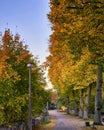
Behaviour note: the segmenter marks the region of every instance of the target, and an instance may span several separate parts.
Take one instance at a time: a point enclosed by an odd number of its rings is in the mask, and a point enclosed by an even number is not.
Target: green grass
[[[50,119],[49,120],[42,123],[42,124],[38,126],[33,130],[53,130],[54,124],[55,124],[54,119],[54,117],[50,117],[52,118]]]
[[[46,125],[52,122],[49,120],[44,122],[43,121],[42,125]]]

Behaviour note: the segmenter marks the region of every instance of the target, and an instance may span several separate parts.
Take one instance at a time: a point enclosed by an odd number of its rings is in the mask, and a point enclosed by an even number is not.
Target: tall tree
[[[41,113],[46,104],[46,100],[45,102],[44,99],[46,95],[46,93],[44,89],[45,83],[46,85],[43,75],[42,68],[39,66],[36,58],[34,58],[28,49],[27,45],[23,45],[23,43],[20,39],[19,33],[15,35],[11,34],[10,29],[7,29],[7,31],[6,29],[2,38],[2,43],[0,46],[0,58],[1,62],[0,67],[0,110],[0,124],[8,124],[12,123],[16,121],[26,121],[28,117],[28,101],[29,97],[28,92],[28,71],[27,64],[31,62],[33,64],[32,73],[32,91],[33,95],[32,96],[32,100],[34,101],[32,107],[33,109],[33,115],[37,114],[36,113],[36,106],[41,109],[38,110],[40,111]],[[40,103],[39,105],[37,102],[39,101]],[[41,103],[42,104],[41,108],[40,105]],[[36,104],[34,103],[35,101],[37,103]]]
[[[50,7],[51,11],[48,16],[49,19],[52,24],[53,35],[52,33],[51,38],[54,37],[55,40],[51,40],[52,44],[51,46],[54,46],[56,42],[54,41],[58,41],[58,45],[59,44],[63,43],[68,45],[70,49],[69,49],[71,53],[75,56],[74,58],[74,62],[76,59],[76,61],[80,60],[82,53],[85,48],[89,51],[91,55],[90,56],[89,63],[92,64],[97,65],[98,67],[98,74],[97,87],[95,105],[95,114],[94,123],[97,124],[101,124],[101,106],[102,99],[101,95],[102,85],[102,72],[104,64],[104,38],[104,16],[103,18],[104,12],[104,1],[102,0],[93,0],[95,1],[89,0],[90,1],[86,0],[61,0],[63,1],[57,0],[51,0],[50,3]],[[100,103],[100,108],[99,106]]]
[[[83,19],[79,21],[82,23],[81,28],[77,27],[78,22],[76,20],[75,23],[76,27],[73,31],[70,36],[74,36],[75,38],[68,43],[69,47],[72,48],[72,52],[76,53],[77,54],[82,54],[78,52],[80,51],[75,51],[78,50],[82,50],[84,46],[85,47],[88,47],[89,50],[92,54],[92,60],[91,62],[96,65],[98,65],[98,74],[96,94],[95,106],[95,110],[94,123],[97,124],[101,124],[101,115],[102,97],[102,72],[104,64],[104,58],[103,60],[104,52],[104,18],[103,19],[104,11],[104,2],[102,1],[96,0],[98,1],[92,1],[86,2],[88,1],[82,1],[84,2],[80,3],[80,7],[82,11],[81,11],[77,9],[76,10],[75,14],[77,14],[77,19]],[[74,47],[79,48],[75,50],[75,49],[73,50]],[[76,40],[77,37],[77,42],[75,42]],[[80,43],[80,47],[78,46]],[[76,5],[75,7],[77,7]]]

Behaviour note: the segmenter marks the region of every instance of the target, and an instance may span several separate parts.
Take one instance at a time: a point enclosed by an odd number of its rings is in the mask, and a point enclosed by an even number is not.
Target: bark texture
[[[96,89],[95,102],[95,107],[94,120],[94,124],[99,125],[103,124],[102,123],[101,120],[101,116],[102,102],[102,71],[103,73],[102,68],[101,66],[98,67],[98,71],[97,84]]]
[[[87,120],[89,117],[89,104],[91,93],[91,89],[90,85],[87,89],[85,98],[84,109],[83,119]]]
[[[80,104],[79,113],[79,117],[83,118],[83,90],[80,90]]]

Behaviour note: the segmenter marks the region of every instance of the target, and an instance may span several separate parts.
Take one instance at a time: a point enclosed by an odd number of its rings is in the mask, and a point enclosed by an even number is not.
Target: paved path
[[[56,111],[58,110],[51,110],[50,112],[49,110],[49,115],[52,116],[56,117],[55,118],[55,124],[53,130],[84,130],[83,126],[84,127],[85,126],[85,122],[84,121],[79,119],[76,117],[71,116],[69,115],[65,115],[65,113],[59,112]]]

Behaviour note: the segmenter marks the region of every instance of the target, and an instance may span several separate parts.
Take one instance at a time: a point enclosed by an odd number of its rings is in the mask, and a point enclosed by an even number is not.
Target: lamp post
[[[29,113],[28,118],[28,130],[32,130],[32,107],[31,94],[31,88],[32,90],[31,83],[31,74],[32,64],[30,62],[29,64],[27,64],[28,69],[29,67],[29,98],[28,111],[29,111],[28,115]]]

